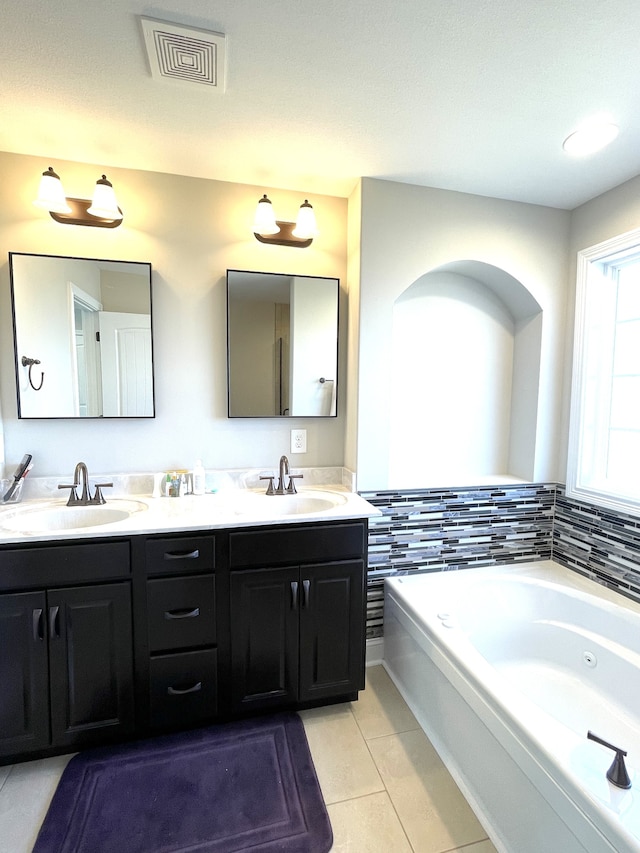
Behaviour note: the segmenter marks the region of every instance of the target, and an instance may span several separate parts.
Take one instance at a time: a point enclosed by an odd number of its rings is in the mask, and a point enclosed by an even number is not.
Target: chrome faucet
[[[74,484],[82,484],[82,489],[81,496],[78,502],[82,505],[86,505],[89,503],[88,474],[88,470],[86,464],[83,462],[78,462],[75,467],[74,474]]]
[[[99,505],[107,502],[102,494],[101,489],[105,487],[112,487],[113,483],[104,483],[96,484],[93,498],[90,497],[89,488],[89,478],[87,466],[84,462],[78,462],[75,467],[74,474],[74,479],[72,484],[59,484],[57,489],[71,489],[70,494],[67,502],[67,506],[76,506]],[[78,497],[76,489],[81,485],[82,487],[81,496]]]
[[[282,455],[279,462],[279,477],[277,486],[275,492],[277,494],[284,494],[286,493],[284,476],[289,476],[289,461],[286,455]]]
[[[280,457],[279,466],[279,474],[277,488],[273,484],[274,476],[261,476],[260,479],[269,481],[266,493],[268,495],[275,495],[296,494],[297,492],[294,481],[296,479],[300,479],[304,476],[301,474],[290,474],[289,461],[286,455]],[[285,486],[285,477],[289,478],[288,485]]]

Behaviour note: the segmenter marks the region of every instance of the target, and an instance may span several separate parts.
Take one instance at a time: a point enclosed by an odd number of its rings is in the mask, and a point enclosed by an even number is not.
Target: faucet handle
[[[615,751],[616,755],[611,765],[606,773],[606,778],[614,785],[620,788],[627,789],[631,788],[631,781],[625,765],[624,758],[627,754],[627,752],[602,739],[589,730],[587,733],[587,738],[605,747]]]
[[[69,498],[66,505],[71,506],[78,503],[79,500],[77,494],[76,489],[79,484],[74,482],[73,484],[59,484],[57,488],[60,489],[70,489]]]
[[[275,491],[273,482],[274,478],[274,475],[269,475],[267,476],[260,476],[259,479],[262,480],[269,480],[269,483],[266,492],[267,495],[274,495]]]
[[[95,484],[95,490],[93,498],[90,501],[91,504],[105,504],[106,501],[102,493],[101,489],[107,487],[113,487],[113,482],[108,483],[103,483]]]
[[[296,494],[297,492],[296,487],[294,481],[296,479],[302,479],[304,475],[300,474],[289,474],[289,483],[286,491],[289,494]]]

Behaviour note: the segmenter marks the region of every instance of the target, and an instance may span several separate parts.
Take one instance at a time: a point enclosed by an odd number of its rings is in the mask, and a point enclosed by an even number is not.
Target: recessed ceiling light
[[[579,128],[564,140],[563,147],[566,152],[574,156],[586,156],[602,149],[616,138],[619,132],[618,126],[607,120],[593,120]]]

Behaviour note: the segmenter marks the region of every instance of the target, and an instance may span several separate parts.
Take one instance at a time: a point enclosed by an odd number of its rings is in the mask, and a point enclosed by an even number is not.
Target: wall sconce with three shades
[[[36,206],[47,210],[55,221],[64,224],[114,228],[121,224],[124,212],[119,208],[112,184],[104,174],[96,183],[92,200],[66,197],[60,178],[50,166],[41,176],[38,195],[34,202]]]
[[[313,239],[318,233],[315,216],[312,205],[306,199],[300,207],[296,222],[277,220],[272,203],[265,193],[257,205],[254,219],[253,232],[257,240],[263,243],[286,246],[305,248],[311,244]]]

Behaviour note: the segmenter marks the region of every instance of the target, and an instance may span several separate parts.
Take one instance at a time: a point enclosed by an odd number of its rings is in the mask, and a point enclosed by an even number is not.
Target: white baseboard
[[[384,638],[382,637],[367,639],[366,642],[366,666],[372,666],[382,664],[384,657]]]

